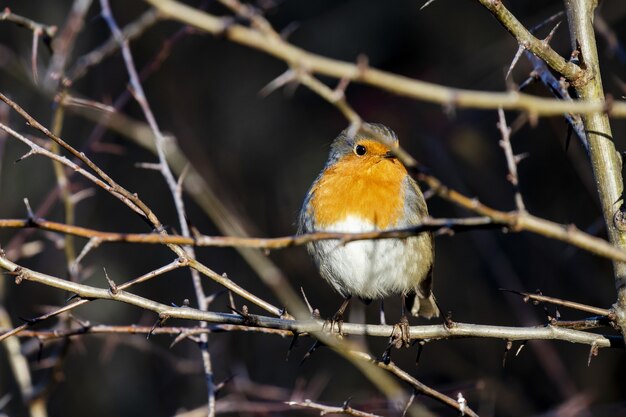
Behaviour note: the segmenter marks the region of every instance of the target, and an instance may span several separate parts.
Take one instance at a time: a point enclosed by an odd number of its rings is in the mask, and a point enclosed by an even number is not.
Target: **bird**
[[[298,218],[298,233],[330,232],[347,233],[382,231],[419,225],[423,219],[429,215],[424,196],[418,185],[395,155],[393,149],[399,147],[397,135],[389,128],[381,124],[363,123],[356,133],[350,128],[343,130],[332,142],[327,162],[307,193]],[[393,295],[402,295],[402,319],[407,323],[404,307],[413,315],[430,318],[439,316],[439,309],[432,291],[433,282],[434,240],[431,232],[427,231],[404,239],[393,238],[344,242],[338,239],[310,241],[306,248],[316,264],[320,275],[345,299],[332,320],[341,323],[350,299],[354,296],[368,304],[373,300]]]

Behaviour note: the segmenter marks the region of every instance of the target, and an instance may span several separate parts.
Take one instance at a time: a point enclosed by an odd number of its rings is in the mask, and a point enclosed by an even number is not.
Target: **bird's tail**
[[[432,292],[426,296],[422,294],[416,293],[409,294],[406,299],[407,308],[413,316],[420,316],[429,319],[433,317],[438,317],[440,313],[437,303],[434,296]]]

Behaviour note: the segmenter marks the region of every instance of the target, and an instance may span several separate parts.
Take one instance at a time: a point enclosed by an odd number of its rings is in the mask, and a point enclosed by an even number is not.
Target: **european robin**
[[[391,150],[398,145],[398,138],[392,130],[380,124],[366,124],[355,134],[346,129],[333,141],[326,165],[309,190],[299,216],[299,233],[332,232],[346,233],[379,231],[410,227],[419,223],[428,213],[426,202],[419,187]],[[345,300],[334,319],[340,321],[350,298],[355,296],[366,302],[392,295],[401,294],[411,314],[429,318],[440,314],[432,292],[432,274],[434,254],[434,243],[432,233],[424,232],[413,237],[355,241],[344,243],[337,240],[324,240],[311,242],[306,246],[317,266],[321,275]]]

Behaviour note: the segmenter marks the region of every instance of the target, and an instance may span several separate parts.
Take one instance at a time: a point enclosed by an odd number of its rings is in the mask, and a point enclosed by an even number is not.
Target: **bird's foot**
[[[336,332],[339,337],[343,337],[342,329],[344,321],[343,312],[338,311],[334,314],[332,318],[325,321],[323,326],[323,330],[327,330],[328,332],[333,333],[336,328]]]
[[[402,347],[409,347],[411,342],[410,333],[410,328],[408,318],[404,315],[400,318],[400,322],[394,325],[392,333],[390,337],[389,343],[398,349]]]
[[[399,349],[403,347],[408,347],[411,345],[410,328],[408,319],[404,314],[401,318],[399,323],[394,324],[392,332],[390,336],[388,345],[383,353],[381,361],[388,365],[391,361],[391,350],[394,348]]]
[[[336,324],[337,329],[337,333],[339,337],[343,337],[342,328],[344,322],[343,317],[350,300],[350,297],[346,297],[338,310],[331,319],[326,321],[323,326],[323,330],[326,330],[327,326],[329,328],[328,332],[333,333]]]

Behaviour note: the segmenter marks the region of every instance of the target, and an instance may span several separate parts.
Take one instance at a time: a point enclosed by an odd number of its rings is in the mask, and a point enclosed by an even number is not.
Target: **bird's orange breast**
[[[394,159],[386,159],[378,156],[364,157],[351,154],[345,156],[332,166],[325,169],[322,175],[314,187],[311,202],[315,222],[318,227],[326,227],[342,221],[351,215],[370,222],[380,229],[394,227],[404,212],[404,191],[403,182],[407,173],[403,165]]]

